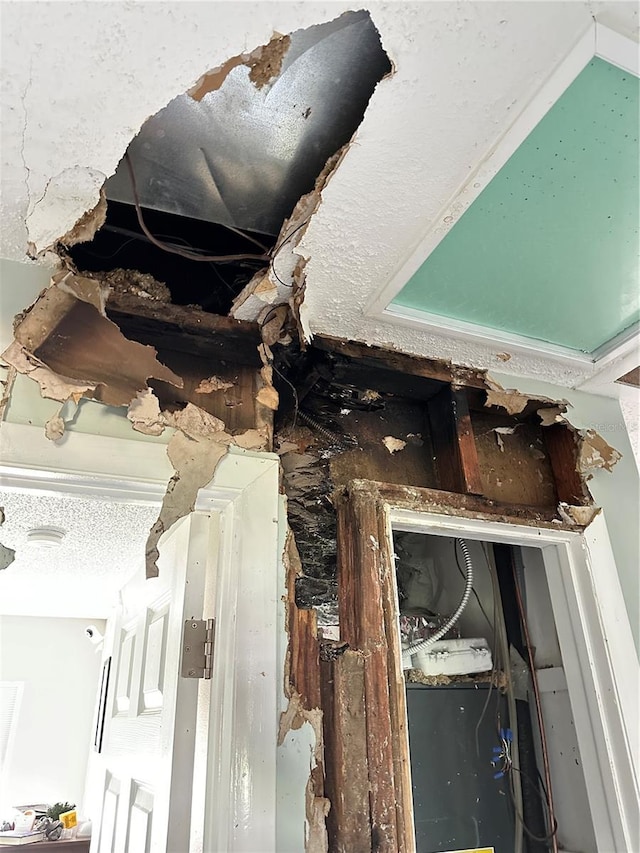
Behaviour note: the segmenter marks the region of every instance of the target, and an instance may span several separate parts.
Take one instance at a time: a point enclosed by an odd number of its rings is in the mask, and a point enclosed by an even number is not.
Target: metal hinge
[[[187,620],[184,624],[181,676],[187,678],[201,678],[210,679],[212,674],[215,624],[214,618],[206,620]]]

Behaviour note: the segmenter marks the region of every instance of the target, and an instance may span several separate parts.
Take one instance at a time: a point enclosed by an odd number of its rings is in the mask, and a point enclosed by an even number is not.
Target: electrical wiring
[[[475,588],[473,588],[472,592],[481,611],[490,628],[493,629],[493,625],[486,612],[482,604]],[[453,544],[455,561],[459,572],[464,580],[465,576],[459,561],[457,550],[458,546],[458,540],[454,538]]]
[[[546,836],[539,836],[533,833],[527,826],[523,816],[518,812],[518,808],[513,795],[511,784],[508,787],[514,809],[522,825],[524,831],[531,840],[548,845],[555,844],[557,850],[557,837],[558,825],[555,817],[549,819],[552,828]],[[511,767],[509,771],[514,771],[528,780],[548,812],[549,805],[548,800],[548,795],[541,778],[540,781],[545,795],[543,798],[531,777],[519,768]]]
[[[509,751],[510,762],[509,770],[513,769],[518,761],[519,751],[517,733],[517,711],[510,669],[510,663],[509,648],[503,614],[499,606],[500,600],[500,593],[496,571],[488,555],[486,548],[486,543],[483,543],[483,553],[491,577],[494,602],[494,611],[496,615],[495,628],[495,635],[496,647],[500,649],[503,670],[506,681],[506,693],[511,737]],[[524,825],[519,816],[522,812],[522,793],[520,781],[520,777],[508,775],[514,786],[514,800],[520,804],[520,812],[516,811],[516,823],[514,843],[514,853],[522,853],[524,845]],[[500,722],[499,705],[497,702],[496,707],[496,730],[499,735],[503,729]],[[476,739],[478,730],[479,724],[476,730]]]
[[[268,249],[254,238],[237,229],[227,225],[225,227],[256,245],[263,250],[264,254],[260,255],[247,253],[220,255],[201,255],[168,245],[159,240],[151,233],[146,224],[143,217],[134,170],[129,153],[125,152],[125,159],[129,173],[137,219],[141,229],[150,242],[158,248],[168,253],[175,254],[190,260],[208,262],[224,262],[244,260],[252,260],[269,261]]]
[[[516,599],[526,647],[533,690],[536,713],[540,737],[540,741],[544,773],[549,821],[550,827],[557,826],[556,822],[551,783],[551,778],[547,743],[541,704],[540,694],[535,664],[524,604],[512,552],[510,552]],[[552,849],[553,853],[558,853],[558,844],[555,832],[550,830]]]
[[[289,284],[283,281],[278,275],[275,268],[275,260],[281,250],[288,241],[303,227],[308,223],[309,218],[307,218],[287,235],[274,249],[270,261],[270,266],[274,276],[281,285],[285,287],[293,288],[293,284]]]

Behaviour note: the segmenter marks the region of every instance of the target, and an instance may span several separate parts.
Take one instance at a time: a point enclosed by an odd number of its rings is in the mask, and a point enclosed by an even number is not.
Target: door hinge
[[[184,625],[181,676],[187,678],[201,678],[210,679],[212,674],[215,625],[215,619],[206,620],[186,620]]]

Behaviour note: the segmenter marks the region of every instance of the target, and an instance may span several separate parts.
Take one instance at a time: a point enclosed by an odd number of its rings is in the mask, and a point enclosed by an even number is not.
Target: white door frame
[[[220,512],[222,529],[216,596],[216,643],[210,695],[204,850],[213,853],[250,853],[276,850],[276,765],[279,683],[277,650],[280,598],[278,538],[279,464],[276,454],[247,452],[232,446],[221,462],[211,484],[199,492],[195,510]],[[59,446],[47,441],[41,428],[5,423],[0,430],[0,488],[133,503],[160,504],[172,470],[163,444],[76,433],[68,434]]]
[[[432,535],[450,536],[539,548],[542,553],[553,609],[598,847],[602,853],[635,853],[640,832],[640,809],[639,780],[640,740],[639,721],[640,673],[630,626],[604,517],[602,513],[581,533],[414,511],[388,506],[389,536],[392,528]]]

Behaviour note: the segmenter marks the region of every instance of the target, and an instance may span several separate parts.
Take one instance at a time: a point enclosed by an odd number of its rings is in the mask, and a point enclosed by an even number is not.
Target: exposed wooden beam
[[[447,385],[427,403],[431,432],[440,488],[446,491],[468,494],[482,494],[483,488],[477,452],[465,389],[458,387]]]

